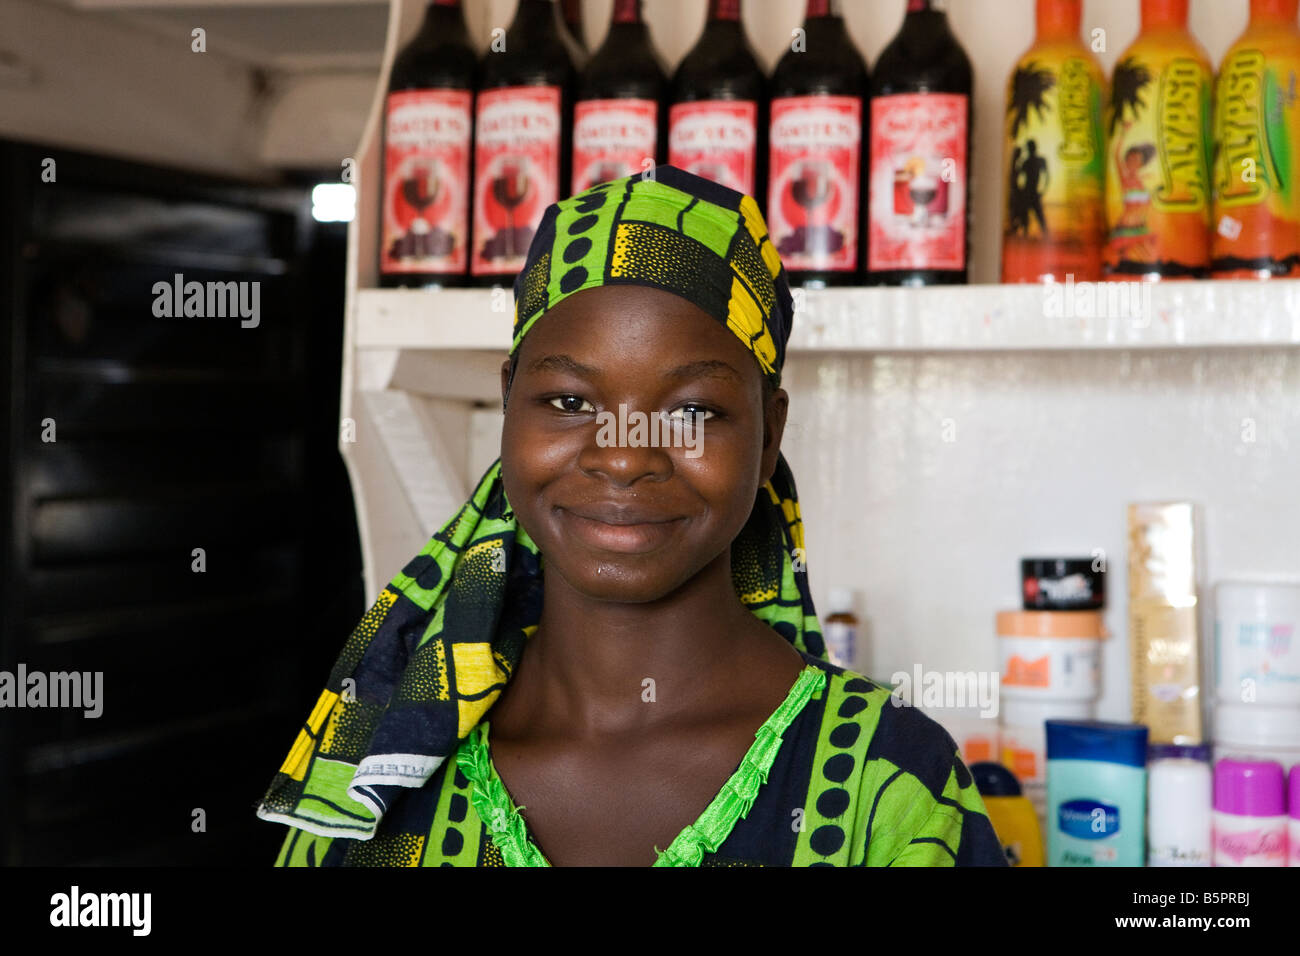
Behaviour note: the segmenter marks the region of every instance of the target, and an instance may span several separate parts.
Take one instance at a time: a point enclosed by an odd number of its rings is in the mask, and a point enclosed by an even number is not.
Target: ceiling
[[[197,26],[206,30],[208,51],[217,52],[262,68],[293,73],[370,70],[378,71],[381,66],[389,12],[389,0],[161,0],[44,0],[95,17],[112,18],[123,25],[168,36],[187,35]]]

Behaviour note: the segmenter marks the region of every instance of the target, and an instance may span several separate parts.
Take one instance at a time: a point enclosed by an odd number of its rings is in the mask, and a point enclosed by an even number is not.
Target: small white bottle
[[[1214,867],[1278,867],[1287,865],[1288,831],[1286,796],[1282,766],[1277,762],[1228,759],[1217,761],[1214,772]]]
[[[824,637],[828,653],[833,663],[847,670],[861,673],[858,657],[857,636],[858,619],[853,612],[853,594],[851,590],[842,588],[832,588],[829,594],[829,615],[824,622]]]
[[[1212,862],[1213,809],[1212,804],[1213,783],[1207,748],[1171,745],[1153,745],[1149,750],[1148,801],[1148,867],[1210,867]]]

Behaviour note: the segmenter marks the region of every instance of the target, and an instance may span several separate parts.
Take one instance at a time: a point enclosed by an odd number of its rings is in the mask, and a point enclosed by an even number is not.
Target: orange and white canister
[[[1106,634],[1101,611],[1034,611],[1012,610],[999,612],[996,616],[1002,695],[1010,698],[1071,701],[1096,699],[1100,689],[1100,643]]]

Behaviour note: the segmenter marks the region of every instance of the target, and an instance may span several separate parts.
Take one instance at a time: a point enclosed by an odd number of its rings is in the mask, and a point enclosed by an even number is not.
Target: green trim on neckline
[[[811,698],[826,685],[826,671],[810,663],[804,668],[784,701],[756,732],[754,741],[736,770],[696,821],[682,830],[668,848],[660,852],[653,866],[698,867],[706,852],[716,852],[739,820],[747,815],[776,758],[785,731]],[[492,764],[488,744],[488,721],[483,719],[465,738],[455,760],[460,769],[473,785],[472,802],[507,866],[551,866],[528,834],[526,823]]]

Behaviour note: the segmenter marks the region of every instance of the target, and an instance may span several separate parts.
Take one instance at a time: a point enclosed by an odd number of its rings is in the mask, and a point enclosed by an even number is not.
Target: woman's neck
[[[741,644],[753,645],[755,632],[767,631],[777,641],[785,640],[746,609],[737,596],[731,576],[729,552],[724,552],[672,594],[648,603],[614,603],[592,599],[574,590],[558,575],[545,575],[544,605],[539,627],[526,646],[516,673],[498,705],[513,727],[525,726],[543,733],[562,729],[562,736],[579,737],[633,731],[669,720],[698,716],[716,694],[720,682],[743,657]]]

